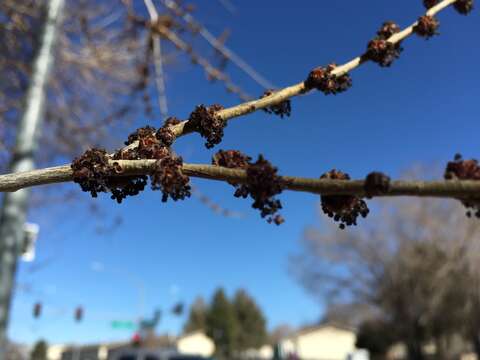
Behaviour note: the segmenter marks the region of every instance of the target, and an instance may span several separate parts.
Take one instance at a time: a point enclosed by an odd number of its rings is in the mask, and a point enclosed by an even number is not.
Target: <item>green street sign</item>
[[[136,323],[132,321],[125,321],[115,320],[110,322],[110,324],[113,329],[126,329],[131,330],[136,328]]]

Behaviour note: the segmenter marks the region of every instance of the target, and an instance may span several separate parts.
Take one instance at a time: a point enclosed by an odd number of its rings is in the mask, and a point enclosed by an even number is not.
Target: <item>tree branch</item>
[[[406,196],[437,197],[463,199],[479,197],[480,191],[480,181],[462,181],[458,180],[438,181],[398,181],[390,182],[390,189],[385,193],[377,196]],[[73,181],[73,172],[69,164],[60,166],[10,174],[0,175],[0,192],[11,192],[24,188],[34,186]],[[355,195],[365,197],[364,180],[333,180],[284,176],[282,178],[285,182],[288,190],[324,195]],[[183,173],[187,176],[234,183],[245,183],[247,179],[246,171],[238,169],[231,169],[213,165],[184,163],[182,169]],[[110,160],[111,165],[117,169],[118,176],[150,174],[157,160]]]
[[[378,196],[411,196],[442,197],[462,199],[480,199],[480,181],[462,180],[450,180],[446,181],[391,181],[389,190]],[[338,180],[303,178],[284,176],[285,189],[324,195],[356,195],[362,197],[366,195],[364,188],[365,180]],[[0,175],[0,192],[15,191],[22,188],[39,185],[73,181],[73,172],[69,165],[60,166],[13,174]],[[278,104],[295,96],[305,93],[308,89],[303,81],[256,100],[247,102],[217,112],[216,115],[225,121],[237,117]],[[226,168],[212,165],[200,164],[183,164],[182,170],[185,175],[213,180],[235,183],[244,183],[248,180],[245,170]],[[118,176],[132,175],[151,174],[156,160],[148,160],[110,160],[110,164],[118,171]],[[332,75],[341,76],[355,69],[367,60],[364,56],[360,56],[330,71]],[[412,34],[417,23],[416,22],[388,39],[390,43],[397,44]],[[432,17],[458,0],[444,0],[426,12]],[[184,135],[192,131],[184,125],[188,122],[184,121],[170,127],[177,137]],[[178,39],[158,24],[156,29],[159,33],[175,43]],[[137,141],[123,149],[133,148],[139,145]],[[181,41],[178,45],[188,50]]]
[[[257,100],[248,101],[230,108],[223,109],[215,114],[225,121],[247,114],[278,104],[293,97],[304,94],[307,90],[303,81],[275,92],[271,95]],[[350,61],[335,68],[330,74],[340,76],[354,70],[365,62],[361,55]],[[395,45],[413,34],[414,28],[418,23],[417,21],[400,32],[395,34],[387,40]],[[427,11],[425,15],[433,16],[455,3],[458,0],[444,0]],[[177,138],[192,131],[185,127],[187,120],[176,125],[172,128]]]

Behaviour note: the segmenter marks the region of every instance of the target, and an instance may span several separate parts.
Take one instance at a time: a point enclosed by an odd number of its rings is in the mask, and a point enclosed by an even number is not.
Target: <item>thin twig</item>
[[[153,29],[170,41],[174,46],[188,54],[191,58],[192,62],[197,63],[202,66],[206,73],[213,79],[219,80],[224,83],[226,90],[239,96],[240,99],[244,100],[248,100],[252,98],[250,95],[245,92],[231,80],[227,74],[214,66],[205,58],[200,55],[195,53],[192,47],[183,40],[176,34],[164,26],[157,25]]]
[[[219,0],[219,1],[224,8],[228,11],[233,14],[236,13],[236,9],[233,3],[229,0]]]
[[[480,197],[480,181],[471,181],[449,180],[447,181],[392,181],[389,189],[385,194],[375,196],[409,196],[455,198],[460,199]],[[73,181],[73,172],[70,165],[60,166],[12,174],[0,175],[0,192],[11,192],[27,187]],[[334,180],[283,176],[282,178],[285,182],[285,188],[289,190],[325,195],[350,195],[365,196],[364,185],[364,180]],[[183,173],[189,176],[232,183],[244,183],[248,179],[245,170],[225,168],[213,165],[201,164],[190,164],[184,163],[182,169]],[[110,160],[111,165],[119,166],[122,170],[117,176],[150,174],[157,160]]]
[[[168,8],[173,11],[179,16],[183,18],[186,23],[190,25],[195,29],[197,29],[200,34],[207,42],[224,56],[235,64],[239,68],[261,86],[266,89],[271,89],[276,87],[273,84],[262,76],[257,71],[238,55],[219,41],[216,38],[206,27],[201,24],[189,13],[180,8],[173,0],[162,0],[162,3]]]
[[[223,207],[219,204],[211,199],[200,191],[197,186],[191,185],[191,189],[192,195],[198,198],[200,202],[217,214],[227,217],[232,218],[242,218],[246,216],[242,213],[228,209]]]

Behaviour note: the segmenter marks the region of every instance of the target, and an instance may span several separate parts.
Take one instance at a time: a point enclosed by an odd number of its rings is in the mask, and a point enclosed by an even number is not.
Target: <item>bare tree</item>
[[[368,320],[381,319],[397,337],[407,345],[410,359],[423,359],[422,347],[428,341],[435,340],[438,352],[444,351],[443,358],[447,358],[444,340],[463,333],[463,323],[473,314],[465,315],[466,292],[475,291],[477,298],[479,288],[469,283],[469,254],[477,247],[476,240],[480,234],[480,226],[476,221],[464,217],[457,204],[451,202],[422,200],[414,203],[406,201],[383,207],[374,226],[353,233],[337,231],[331,228],[321,231],[314,228],[308,229],[302,241],[304,252],[292,258],[292,270],[304,286],[320,300],[333,302],[350,301],[368,304],[371,309]]]

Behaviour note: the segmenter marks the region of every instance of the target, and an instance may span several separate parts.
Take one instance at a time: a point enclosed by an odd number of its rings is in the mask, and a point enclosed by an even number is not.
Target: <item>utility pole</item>
[[[34,157],[38,134],[41,128],[42,119],[44,115],[45,99],[45,90],[54,59],[53,50],[57,35],[64,0],[49,0],[47,12],[40,45],[34,60],[32,74],[25,100],[25,108],[19,123],[16,135],[16,141],[9,168],[10,172],[19,172],[32,170],[34,166]],[[15,192],[5,194],[0,212],[0,360],[6,360],[7,329],[18,258],[24,236],[24,228],[28,207],[28,198],[29,192],[26,188]]]

